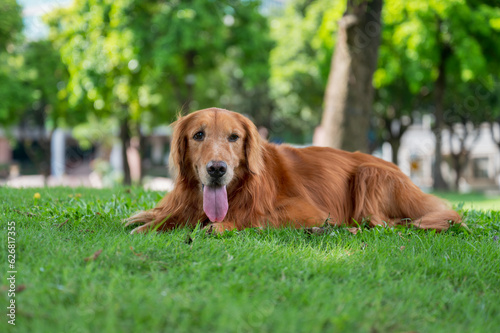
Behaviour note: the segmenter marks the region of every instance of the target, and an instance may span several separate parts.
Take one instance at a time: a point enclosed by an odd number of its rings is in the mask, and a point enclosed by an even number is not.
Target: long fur
[[[261,139],[254,124],[240,114],[214,108],[199,111],[181,118],[175,124],[172,141],[170,163],[172,171],[176,176],[174,189],[161,200],[155,208],[137,214],[127,219],[127,224],[142,223],[132,232],[144,232],[152,229],[160,231],[183,226],[194,226],[198,223],[210,223],[204,212],[199,180],[191,164],[194,159],[188,146],[187,125],[197,121],[196,113],[220,112],[241,122],[245,130],[244,145],[245,162],[236,169],[234,179],[228,187],[229,210],[223,222],[212,224],[219,230],[269,226],[276,227],[291,225],[298,228],[320,226],[326,221],[334,225],[354,225],[367,220],[371,226],[380,225],[392,226],[400,224],[410,224],[423,229],[446,230],[452,223],[461,223],[461,217],[443,201],[431,195],[423,193],[416,185],[393,164],[367,154],[347,152],[330,148],[312,147],[298,149],[287,145],[274,145]]]

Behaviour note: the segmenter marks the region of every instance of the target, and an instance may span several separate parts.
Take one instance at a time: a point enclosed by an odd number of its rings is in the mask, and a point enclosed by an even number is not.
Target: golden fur
[[[445,230],[453,223],[460,223],[461,219],[458,213],[448,208],[447,204],[434,196],[424,193],[393,164],[370,155],[357,152],[353,153],[329,148],[316,147],[296,148],[286,145],[275,145],[261,139],[254,124],[245,117],[237,113],[221,109],[211,108],[191,113],[175,122],[171,147],[170,168],[176,176],[174,189],[161,200],[155,208],[130,217],[127,224],[143,223],[132,232],[143,232],[153,229],[160,231],[182,226],[194,226],[198,223],[209,224],[216,232],[253,227],[276,227],[291,225],[298,228],[320,226],[327,221],[333,225],[354,225],[365,220],[372,226],[410,224],[423,229]],[[226,161],[229,170],[223,180],[227,186],[228,211],[222,222],[210,223],[203,209],[203,186],[208,180],[205,170],[208,162],[214,160]],[[193,139],[193,135],[201,129],[207,134],[202,142]],[[235,142],[230,142],[227,137],[236,133],[240,138]]]

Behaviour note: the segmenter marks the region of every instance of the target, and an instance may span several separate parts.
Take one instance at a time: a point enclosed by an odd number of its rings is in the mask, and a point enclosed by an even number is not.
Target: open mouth
[[[218,186],[213,186],[203,185],[203,208],[205,213],[211,222],[221,222],[227,214],[228,209],[228,205],[227,192],[226,185]]]

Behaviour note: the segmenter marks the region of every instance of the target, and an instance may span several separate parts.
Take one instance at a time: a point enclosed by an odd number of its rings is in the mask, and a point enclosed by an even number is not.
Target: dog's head
[[[211,221],[222,221],[228,211],[227,188],[234,180],[244,178],[245,173],[256,175],[263,171],[262,141],[254,124],[241,114],[221,109],[211,108],[198,111],[181,118],[175,122],[171,146],[170,165],[172,173],[182,179],[197,179],[203,192],[203,204],[205,212]]]

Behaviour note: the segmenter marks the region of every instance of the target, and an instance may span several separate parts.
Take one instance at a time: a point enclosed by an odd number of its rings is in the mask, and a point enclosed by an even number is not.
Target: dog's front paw
[[[131,234],[145,233],[151,230],[153,226],[153,223],[149,222],[150,223],[147,223],[138,227],[134,228],[130,233]]]
[[[205,230],[205,234],[208,235],[214,235],[221,234],[225,231],[220,225],[222,224],[218,223],[211,223],[209,224],[202,229]]]
[[[134,224],[143,224],[131,231],[131,234],[139,233],[143,233],[147,232],[155,227],[155,215],[150,211],[144,211],[136,214],[123,221],[125,227]]]
[[[226,222],[214,222],[216,223],[211,223],[207,225],[207,226],[203,228],[205,231],[207,235],[216,234],[221,234],[225,232],[226,230],[229,231],[235,229],[235,227],[234,223]]]

